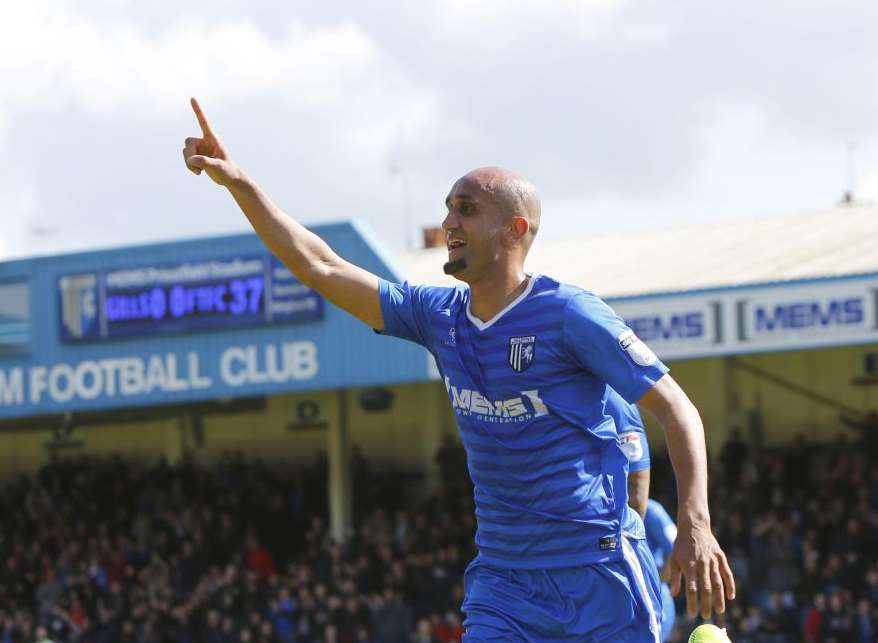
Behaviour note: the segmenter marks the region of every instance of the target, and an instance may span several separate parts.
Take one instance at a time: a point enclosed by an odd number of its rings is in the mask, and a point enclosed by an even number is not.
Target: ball
[[[725,629],[721,629],[713,624],[704,624],[697,627],[691,634],[687,643],[731,643],[727,635]]]

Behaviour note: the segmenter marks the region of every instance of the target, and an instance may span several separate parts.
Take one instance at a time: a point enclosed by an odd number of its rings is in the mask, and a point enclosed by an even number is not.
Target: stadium
[[[475,552],[472,493],[449,392],[428,352],[420,347],[377,335],[303,285],[251,233],[38,257],[0,263],[0,441],[2,448],[0,626],[3,641],[376,642],[461,640],[462,572]],[[874,641],[878,588],[878,360],[878,206],[851,201],[825,211],[625,234],[624,243],[602,236],[542,241],[528,258],[527,268],[597,292],[657,352],[702,413],[710,459],[712,524],[735,572],[739,597],[719,619],[738,642]],[[344,222],[313,227],[343,257],[388,280],[435,284],[452,283],[440,270],[446,253],[444,233],[425,229],[423,249],[399,254],[361,223]],[[652,458],[652,495],[671,509],[677,502],[662,430],[645,415]],[[674,641],[684,640],[694,625],[678,600]],[[637,260],[648,254],[655,269],[644,273]]]

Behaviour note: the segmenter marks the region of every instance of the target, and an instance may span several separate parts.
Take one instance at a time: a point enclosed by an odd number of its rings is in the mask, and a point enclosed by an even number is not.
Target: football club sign
[[[509,342],[508,357],[508,362],[514,371],[521,372],[527,370],[534,360],[535,352],[535,336],[521,336],[510,338]]]

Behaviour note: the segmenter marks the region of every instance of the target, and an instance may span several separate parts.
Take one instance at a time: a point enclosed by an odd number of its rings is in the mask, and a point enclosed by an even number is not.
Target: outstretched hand
[[[678,533],[670,559],[670,583],[673,596],[678,596],[684,578],[687,609],[689,616],[694,617],[700,611],[702,618],[709,619],[714,608],[718,614],[725,612],[725,601],[735,599],[735,585],[733,576],[724,553],[720,547],[709,527],[685,526],[681,524],[678,529]]]
[[[198,176],[203,170],[217,184],[225,186],[239,176],[240,172],[232,162],[229,153],[223,144],[213,131],[210,124],[196,99],[192,98],[190,102],[200,127],[202,134],[201,138],[189,137],[185,139],[183,151],[184,160],[189,170]]]

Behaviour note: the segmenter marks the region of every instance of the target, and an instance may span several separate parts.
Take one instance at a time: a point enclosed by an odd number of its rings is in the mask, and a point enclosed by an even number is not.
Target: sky
[[[139,2],[132,0],[0,0],[0,259],[246,231],[248,223],[225,191],[184,168],[181,151],[184,137],[199,133],[187,100],[196,95],[234,158],[285,210],[305,224],[358,218],[369,224],[390,250],[399,252],[417,242],[419,228],[442,222],[444,197],[455,178],[480,165],[502,165],[524,173],[538,186],[543,202],[542,236],[596,235],[731,219],[765,217],[833,207],[853,182],[857,199],[878,201],[878,3],[873,0],[718,1],[592,0],[247,1],[213,0],[209,3]]]

